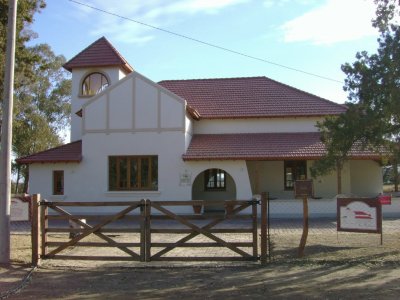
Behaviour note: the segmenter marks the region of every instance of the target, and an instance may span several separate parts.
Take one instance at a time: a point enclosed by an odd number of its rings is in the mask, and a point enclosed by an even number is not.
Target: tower
[[[129,64],[105,37],[101,37],[78,54],[62,66],[72,73],[71,117],[71,142],[82,139],[82,124],[81,113],[82,105],[92,97],[100,93],[109,86],[115,83],[134,70]]]

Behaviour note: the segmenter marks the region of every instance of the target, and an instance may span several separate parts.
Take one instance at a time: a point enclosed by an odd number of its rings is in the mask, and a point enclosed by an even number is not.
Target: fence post
[[[262,265],[265,265],[267,262],[267,201],[268,195],[266,192],[262,192],[264,193],[261,193],[261,255],[260,260]]]
[[[257,206],[258,206],[257,202],[253,201],[252,206],[252,219],[253,237],[253,257],[256,258],[258,257],[258,221]]]
[[[307,196],[303,196],[303,232],[301,238],[301,239],[298,250],[298,257],[303,257],[304,255],[304,251],[306,244],[308,235],[309,227],[308,208],[308,201]]]
[[[145,258],[146,252],[145,253],[146,245],[146,202],[143,198],[141,201],[140,199],[140,211],[141,215],[140,226],[140,260],[141,262],[145,262],[146,260],[146,256]]]
[[[48,249],[47,246],[47,236],[46,231],[48,227],[48,206],[42,203],[40,206],[40,219],[41,239],[41,256],[44,257],[45,257],[46,254]]]
[[[40,262],[39,248],[40,242],[40,212],[39,208],[40,202],[40,194],[34,194],[32,198],[32,210],[31,229],[31,233],[32,255],[32,264],[33,266],[37,266]]]
[[[151,260],[151,200],[147,199],[146,200],[146,204],[145,208],[146,220],[145,226],[146,242],[145,249],[146,253],[145,258],[146,256],[146,262],[150,262]]]

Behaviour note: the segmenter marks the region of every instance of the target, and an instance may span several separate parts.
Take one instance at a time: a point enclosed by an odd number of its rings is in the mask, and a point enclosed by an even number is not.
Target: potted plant
[[[225,201],[225,206],[226,214],[228,215],[232,214],[235,207],[235,204],[231,203],[233,202],[228,201],[226,203]]]
[[[195,214],[201,214],[202,208],[202,204],[193,204],[192,207],[193,205],[193,210]]]

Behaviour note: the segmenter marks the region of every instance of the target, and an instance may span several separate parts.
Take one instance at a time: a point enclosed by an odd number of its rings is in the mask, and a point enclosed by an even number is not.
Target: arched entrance
[[[236,185],[234,180],[231,175],[224,170],[215,168],[211,168],[204,171],[197,175],[193,183],[192,188],[192,200],[236,200]],[[205,205],[204,212],[219,212],[225,209],[223,205],[213,206],[209,205]]]

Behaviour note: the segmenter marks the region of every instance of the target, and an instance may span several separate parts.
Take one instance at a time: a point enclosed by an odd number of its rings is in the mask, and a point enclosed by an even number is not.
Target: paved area
[[[296,233],[301,232],[303,227],[303,219],[270,219],[270,234],[291,233],[289,232]],[[309,219],[309,227],[310,233],[336,233],[337,226],[336,219],[326,218]],[[11,232],[14,234],[25,234],[30,233],[30,221],[17,221],[15,222],[11,222]],[[400,232],[400,218],[388,218],[383,220],[383,232]],[[240,227],[248,223],[236,220],[234,221],[224,221],[224,226]],[[172,221],[167,223],[163,221],[162,226],[168,226],[165,228],[180,228],[184,226]],[[118,226],[122,227],[127,226],[123,221],[119,223],[113,223],[113,227]],[[158,222],[154,222],[156,227]],[[59,222],[59,226],[63,225]]]

